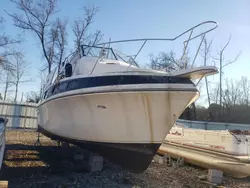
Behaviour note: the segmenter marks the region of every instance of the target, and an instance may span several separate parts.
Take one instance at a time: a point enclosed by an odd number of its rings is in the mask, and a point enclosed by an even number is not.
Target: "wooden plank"
[[[8,188],[8,181],[0,181],[0,188]]]

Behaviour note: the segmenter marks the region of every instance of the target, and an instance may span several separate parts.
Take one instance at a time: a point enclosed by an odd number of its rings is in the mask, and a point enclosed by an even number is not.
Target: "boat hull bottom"
[[[38,126],[38,132],[39,132],[53,140],[57,140],[73,144],[92,152],[98,154],[102,156],[106,159],[119,165],[126,170],[135,173],[141,173],[147,169],[158,150],[161,144],[155,143],[125,143],[127,144],[121,143],[106,143],[87,141],[71,139],[54,134],[46,130],[39,125]]]

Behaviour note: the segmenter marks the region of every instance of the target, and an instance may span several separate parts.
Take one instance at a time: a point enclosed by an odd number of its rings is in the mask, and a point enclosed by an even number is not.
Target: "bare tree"
[[[27,93],[27,102],[36,103],[38,103],[40,100],[40,96],[38,92],[30,91],[32,92]]]
[[[5,73],[4,76],[5,74],[4,78],[5,76],[4,81],[5,79],[4,84],[5,84],[4,89],[4,93],[3,100],[6,100],[8,91],[11,86],[14,84],[12,84],[13,76],[13,72],[11,68],[11,70],[9,69],[4,69],[3,73],[4,72]]]
[[[220,87],[219,86],[221,85],[217,84],[214,88],[212,88],[209,94],[210,98],[210,102],[213,103],[218,104],[219,100],[219,91]]]
[[[208,65],[207,64],[207,62],[210,57],[211,47],[211,43],[212,45],[213,40],[212,40],[208,42],[206,38],[205,37],[203,41],[204,45],[202,52],[203,53],[202,56],[204,60],[204,66]],[[206,90],[207,92],[208,101],[209,107],[211,103],[209,89],[208,84],[207,77],[205,77]]]
[[[240,104],[243,96],[241,95],[242,91],[241,84],[242,80],[239,81],[231,79],[231,80],[226,79],[225,85],[225,89],[222,92],[222,98],[223,110],[223,114],[222,116],[224,121],[230,119],[230,118],[232,115],[232,111],[234,111]],[[244,102],[244,99],[243,100]]]
[[[219,91],[220,87],[219,83],[213,88],[211,88],[211,94],[210,92],[211,100],[211,104],[207,109],[207,113],[209,116],[208,120],[219,122],[224,121],[222,122],[242,123],[249,124],[250,120],[249,112],[250,110],[249,98],[250,96],[250,81],[246,77],[242,77],[240,80],[228,79],[226,79],[222,92],[222,109],[221,111],[221,106],[219,104],[219,97],[220,99]],[[198,119],[201,120],[206,119],[206,118],[203,113],[203,115],[202,119]]]
[[[9,0],[14,3],[20,11],[20,14],[12,14],[7,12],[9,16],[13,18],[15,26],[23,30],[27,30],[33,32],[37,37],[41,46],[43,54],[47,62],[45,69],[49,68],[48,69],[49,74],[52,69],[52,65],[56,63],[60,68],[65,52],[65,47],[67,44],[66,35],[67,37],[67,21],[59,19],[53,20],[54,15],[58,11],[56,10],[57,4],[57,0],[46,0],[42,1],[36,0]],[[74,22],[73,27],[73,32],[76,38],[75,43],[78,50],[79,50],[81,44],[86,41],[91,44],[97,43],[101,38],[102,36],[100,31],[96,31],[96,33],[92,34],[87,34],[88,29],[93,20],[94,16],[98,10],[96,7],[84,7],[84,18],[79,19]]]
[[[241,81],[239,85],[241,88],[240,96],[241,96],[240,104],[248,106],[249,105],[250,89],[250,81],[246,78],[248,77],[243,77],[242,76]]]
[[[161,52],[156,56],[155,56],[152,54],[148,55],[150,56],[150,62],[149,64],[150,68],[157,70],[163,70],[161,71],[171,72],[177,70],[186,69],[189,67],[190,67],[189,59],[187,55],[186,56],[182,58],[182,62],[180,57],[179,59],[178,59],[173,51],[168,52],[170,53],[162,52]]]
[[[40,87],[39,94],[40,98],[44,97],[42,96],[45,90],[46,79],[46,75],[44,71],[40,71],[38,76],[40,79]]]
[[[24,56],[22,52],[17,52],[17,50],[14,54],[12,59],[13,67],[14,70],[12,71],[13,75],[13,78],[11,82],[15,87],[15,92],[14,101],[16,101],[19,87],[20,82],[21,83],[26,83],[30,81],[31,80],[24,80],[22,79],[25,73],[26,69],[28,65],[25,61]]]
[[[96,7],[90,7],[84,6],[86,7],[83,7],[84,14],[84,18],[78,18],[78,19],[74,21],[72,29],[75,36],[75,45],[77,50],[80,51],[80,49],[81,45],[87,42],[89,45],[93,45],[97,43],[101,40],[102,36],[101,32],[98,30],[93,34],[87,34],[87,32],[92,22],[94,17],[98,11],[98,8]]]
[[[19,14],[14,13],[12,14],[7,12],[8,15],[14,20],[14,24],[15,26],[24,30],[28,30],[34,33],[35,33],[38,38],[41,45],[42,51],[48,65],[48,71],[50,74],[53,61],[51,57],[53,57],[50,55],[55,53],[53,49],[51,49],[51,42],[52,44],[53,42],[50,37],[52,21],[51,20],[52,16],[56,13],[56,6],[57,0],[45,0],[41,1],[37,0],[10,0],[11,2],[15,4],[21,13]],[[53,45],[52,45],[53,48],[55,46]]]
[[[240,80],[228,79],[226,79],[221,95],[222,99],[222,106],[218,105],[214,112],[211,113],[215,114],[219,114],[218,115],[216,119],[218,121],[236,121],[243,122],[246,120],[239,121],[240,117],[244,117],[246,119],[250,119],[247,117],[247,113],[249,110],[249,104],[250,86],[250,82],[246,77],[242,77]],[[214,103],[219,104],[219,92],[220,86],[218,83],[217,87],[214,88],[213,93],[211,93],[211,101],[214,101]]]
[[[9,71],[11,71],[11,65],[9,64],[8,57],[12,55],[13,55],[10,50],[10,48],[14,45],[18,44],[22,41],[21,40],[20,38],[13,38],[7,34],[6,33],[4,29],[4,18],[0,17],[0,71],[1,71],[0,73],[6,73],[7,69]]]
[[[67,21],[65,20],[60,20],[58,17],[50,29],[49,36],[49,45],[47,46],[47,50],[50,62],[56,64],[60,67],[62,63],[63,59],[65,55],[65,48],[67,44],[67,39],[66,41],[67,34],[66,29],[67,25]],[[59,68],[58,71],[60,70]]]
[[[224,105],[228,108],[235,107],[237,103],[238,104],[239,104],[239,100],[241,95],[240,88],[239,86],[240,82],[235,81],[232,79],[230,80],[226,79],[225,85],[225,89],[226,90],[222,91],[223,106]]]
[[[219,61],[220,65],[219,68],[220,66],[220,83],[219,81],[220,85],[220,108],[221,110],[220,114],[222,114],[222,87],[222,68],[237,61],[239,56],[240,56],[241,52],[240,51],[234,60],[226,61],[225,60],[224,53],[227,47],[230,43],[231,39],[231,35],[230,35],[228,40],[227,42],[220,50],[217,54],[218,54],[219,58],[215,57],[212,58],[218,61]]]
[[[13,68],[13,67],[8,58],[8,56],[6,56],[1,58],[0,71],[0,78],[1,80],[4,84],[4,91],[3,100],[6,100],[8,91],[9,91],[9,89],[12,85],[13,75],[14,77]]]
[[[0,33],[0,49],[4,48],[12,44],[15,44],[20,43],[20,40],[12,38],[4,32],[4,18],[2,17],[0,17],[0,30],[1,28]]]
[[[227,78],[225,81],[224,89],[222,91],[222,104],[225,105],[229,106],[234,107],[237,105],[244,105],[248,106],[249,105],[250,89],[250,81],[246,78],[248,77],[243,77],[239,80],[229,79]],[[210,92],[211,100],[214,103],[219,104],[219,92],[220,86],[219,84],[214,88],[213,88],[211,94]]]

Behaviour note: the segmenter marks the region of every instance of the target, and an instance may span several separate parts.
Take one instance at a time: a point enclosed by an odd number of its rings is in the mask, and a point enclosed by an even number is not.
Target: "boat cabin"
[[[129,69],[133,69],[138,68],[138,65],[131,56],[127,56],[118,52],[116,52],[111,48],[102,47],[94,46],[83,45],[82,44],[80,53],[75,53],[65,61],[65,64],[62,71],[63,72],[65,77],[77,76],[78,75],[83,75],[100,74],[108,72],[116,72],[125,71]]]

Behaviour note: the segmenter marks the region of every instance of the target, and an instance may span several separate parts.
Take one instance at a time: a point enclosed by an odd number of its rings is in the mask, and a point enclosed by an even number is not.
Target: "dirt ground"
[[[200,182],[197,176],[205,175],[207,174],[207,170],[192,166],[186,165],[183,167],[168,167],[164,164],[160,164],[157,162],[152,162],[148,169],[143,174],[135,174],[124,171],[118,166],[106,161],[104,163],[103,170],[100,172],[88,172],[77,163],[73,157],[75,153],[79,152],[79,148],[72,146],[67,149],[58,146],[57,143],[44,136],[43,135],[40,139],[42,146],[35,146],[37,138],[37,133],[32,131],[6,131],[6,137],[7,141],[4,164],[1,173],[1,180],[9,180],[9,188],[19,188],[23,187],[28,188],[77,188],[84,187],[104,188],[108,187],[115,188],[121,187],[122,188],[133,188],[155,187],[160,188],[164,187],[179,188],[209,187],[209,185]],[[224,177],[223,186],[228,188],[241,187],[250,187],[250,179],[236,179],[228,177]]]

